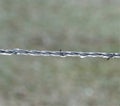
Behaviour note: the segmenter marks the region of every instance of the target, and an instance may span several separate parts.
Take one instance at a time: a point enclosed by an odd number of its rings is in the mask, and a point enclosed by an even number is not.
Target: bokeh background
[[[0,0],[0,49],[7,49],[17,48],[26,49],[49,50],[60,50],[81,51],[104,52],[120,52],[120,1],[118,0]],[[81,59],[78,57],[68,57],[64,58],[56,57],[43,57],[21,56],[0,56],[0,106],[120,106],[120,59],[110,59],[108,62],[106,59],[98,58],[87,58]]]

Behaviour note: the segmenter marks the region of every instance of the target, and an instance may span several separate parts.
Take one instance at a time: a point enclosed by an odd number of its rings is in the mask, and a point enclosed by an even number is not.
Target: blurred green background
[[[0,0],[0,49],[7,49],[17,48],[26,49],[49,50],[64,50],[77,51],[112,52],[120,52],[120,1],[118,0]],[[70,57],[65,58],[55,57],[43,57],[21,56],[0,56],[0,106],[120,106],[120,68],[119,59],[112,59],[108,61],[106,59],[98,58],[87,58],[83,59]]]

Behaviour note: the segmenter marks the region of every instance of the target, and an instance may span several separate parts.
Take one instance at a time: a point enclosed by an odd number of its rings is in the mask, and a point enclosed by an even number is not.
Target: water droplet
[[[85,58],[87,56],[80,56],[80,58]]]

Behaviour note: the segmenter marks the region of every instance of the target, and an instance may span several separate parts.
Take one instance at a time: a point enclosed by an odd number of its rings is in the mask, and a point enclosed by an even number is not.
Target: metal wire
[[[27,50],[16,48],[14,49],[0,49],[0,55],[24,55],[39,56],[50,56],[65,57],[69,57],[67,56],[76,57],[84,58],[87,57],[96,57],[107,58],[108,61],[110,58],[120,58],[120,53],[112,53],[98,52],[84,52],[70,51],[61,51],[63,50],[55,51],[50,51],[44,50],[46,51],[32,50]]]

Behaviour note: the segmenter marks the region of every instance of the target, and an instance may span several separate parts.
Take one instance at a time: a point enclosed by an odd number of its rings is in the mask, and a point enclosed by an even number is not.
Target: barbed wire
[[[120,58],[120,53],[113,53],[99,52],[85,52],[71,51],[63,51],[60,49],[59,51],[55,51],[41,50],[43,51],[37,50],[27,50],[16,48],[14,49],[0,49],[0,55],[24,55],[39,56],[50,56],[65,57],[69,57],[67,56],[74,57],[78,57],[82,58],[89,57],[96,57],[107,58],[108,61],[110,58]]]

